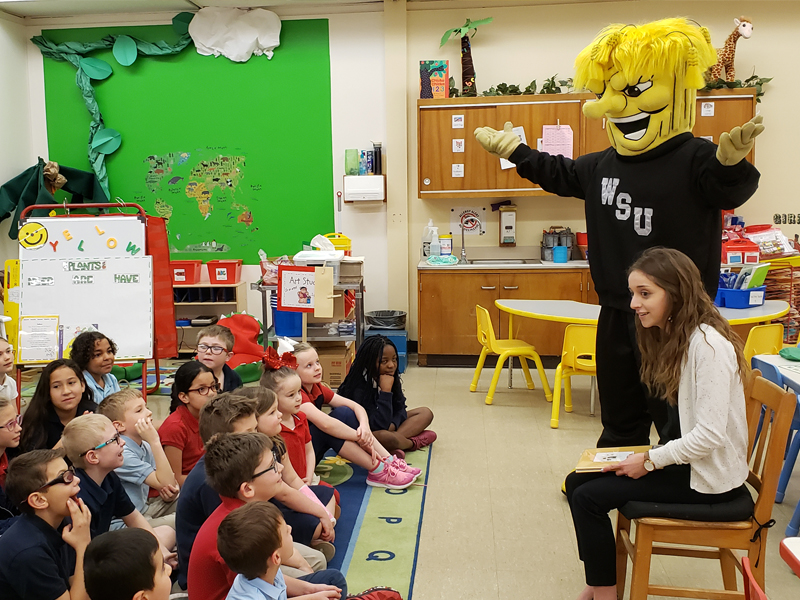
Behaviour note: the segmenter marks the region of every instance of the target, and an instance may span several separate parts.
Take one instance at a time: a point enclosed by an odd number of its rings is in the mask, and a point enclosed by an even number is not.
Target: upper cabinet
[[[487,126],[501,130],[507,120],[524,129],[528,145],[535,148],[545,125],[570,126],[573,136],[573,157],[607,148],[610,144],[605,128],[605,119],[587,119],[582,115],[582,104],[595,98],[593,94],[575,93],[503,97],[457,98],[429,100],[418,100],[418,190],[420,198],[499,197],[542,195],[548,194],[536,185],[518,176],[515,168],[502,169],[500,160],[483,150],[473,136],[476,127]],[[751,88],[698,93],[696,122],[693,132],[695,136],[709,136],[717,144],[721,133],[746,122],[755,115],[755,91]],[[752,152],[747,159],[753,162]]]

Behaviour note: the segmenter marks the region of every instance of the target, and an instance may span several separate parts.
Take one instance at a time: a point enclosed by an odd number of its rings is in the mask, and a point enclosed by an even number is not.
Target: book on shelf
[[[584,450],[576,466],[575,472],[584,473],[601,472],[605,467],[618,465],[629,456],[636,453],[643,453],[653,448],[648,445],[641,446],[614,447],[602,448],[593,448]]]

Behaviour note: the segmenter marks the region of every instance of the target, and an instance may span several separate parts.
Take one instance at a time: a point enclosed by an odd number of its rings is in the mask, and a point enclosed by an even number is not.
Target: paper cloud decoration
[[[266,55],[268,59],[272,58],[274,49],[279,45],[281,24],[280,19],[275,13],[264,9],[245,10],[236,8],[206,7],[197,12],[189,25],[189,32],[200,55],[225,56],[234,62],[245,62],[253,55]]]

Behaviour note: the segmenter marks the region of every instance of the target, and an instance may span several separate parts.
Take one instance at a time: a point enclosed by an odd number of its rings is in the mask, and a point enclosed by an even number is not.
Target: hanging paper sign
[[[21,364],[27,363],[48,362],[58,358],[58,326],[59,320],[58,316],[22,316],[19,321],[18,346],[17,360]]]
[[[135,61],[138,54],[136,42],[129,36],[122,35],[117,37],[114,43],[112,52],[116,60],[123,66],[131,66]]]
[[[307,267],[284,265],[278,265],[278,310],[296,312],[314,312],[315,275],[315,267]]]
[[[80,67],[91,79],[98,80],[104,80],[112,74],[112,68],[108,63],[100,59],[92,58],[82,58],[80,61]]]
[[[103,154],[110,154],[117,150],[121,143],[121,135],[118,131],[108,128],[97,131],[91,143],[91,148]]]

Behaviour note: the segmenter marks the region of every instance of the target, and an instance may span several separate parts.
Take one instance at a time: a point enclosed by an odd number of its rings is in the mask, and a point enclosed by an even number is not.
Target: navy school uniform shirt
[[[108,531],[113,518],[123,518],[131,514],[136,508],[128,496],[117,474],[111,471],[99,486],[83,469],[77,468],[76,473],[80,479],[80,490],[77,496],[82,499],[91,512],[92,516],[90,528],[92,538]]]
[[[16,519],[14,524],[0,538],[0,596],[5,600],[55,600],[69,590],[69,579],[75,568],[75,554],[63,540],[60,532],[39,517],[27,514]]]
[[[231,392],[243,386],[243,382],[239,374],[226,364],[224,364],[222,370],[224,379],[222,392]]]
[[[54,447],[56,443],[60,440],[63,433],[64,427],[52,404],[48,402],[47,409],[47,417],[44,426],[47,438],[45,448],[49,449]],[[97,405],[92,399],[91,394],[89,397],[81,400],[76,410],[76,416],[82,415],[86,412],[95,413],[97,409]]]
[[[190,472],[185,480],[177,501],[176,526],[177,551],[179,565],[178,582],[182,589],[187,589],[187,574],[190,554],[196,537],[199,530],[210,515],[221,503],[220,495],[207,484],[203,455]]]

